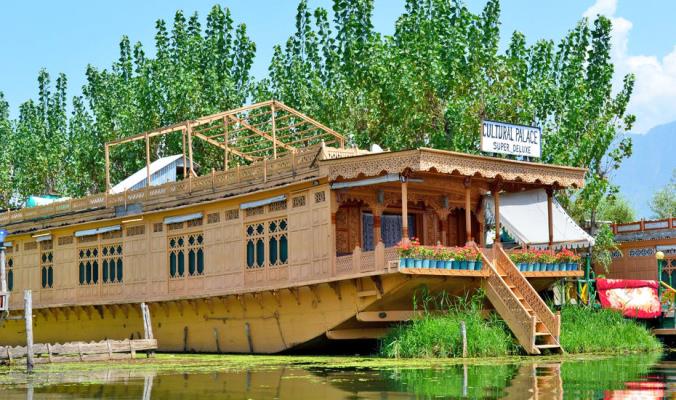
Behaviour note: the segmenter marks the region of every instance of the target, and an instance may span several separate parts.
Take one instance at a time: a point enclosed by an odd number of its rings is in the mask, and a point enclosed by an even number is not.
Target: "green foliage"
[[[585,189],[571,197],[583,209],[596,210],[602,198],[615,190],[606,178],[631,152],[631,140],[617,137],[617,131],[630,128],[635,118],[625,113],[633,88],[633,76],[627,76],[618,91],[611,90],[614,71],[610,58],[610,20],[601,16],[591,23],[582,19],[559,43],[537,39],[530,45],[522,33],[514,32],[504,54],[499,51],[500,1],[488,0],[480,13],[474,15],[462,2],[442,0],[406,0],[405,12],[398,18],[393,36],[384,36],[373,30],[373,0],[333,0],[333,22],[325,9],[310,10],[306,0],[299,1],[295,32],[283,45],[275,46],[268,77],[255,83],[250,73],[256,48],[243,24],[235,25],[229,10],[215,5],[206,17],[205,28],[196,14],[189,16],[178,10],[170,27],[164,20],[157,21],[153,57],[147,55],[144,46],[124,36],[119,45],[119,58],[104,70],[88,65],[82,93],[72,100],[72,115],[65,115],[66,76],[60,75],[52,94],[48,72],[40,72],[38,97],[21,105],[18,121],[9,122],[0,100],[0,140],[11,141],[0,156],[9,158],[0,169],[0,199],[6,207],[15,194],[19,200],[30,194],[53,191],[75,196],[103,190],[103,143],[162,126],[242,105],[251,100],[278,99],[348,136],[350,143],[365,147],[375,142],[392,150],[426,146],[478,154],[480,120],[486,118],[543,126],[543,162],[590,168]],[[143,165],[143,149],[136,144],[128,144],[112,153],[112,179],[115,183]],[[156,157],[180,152],[180,136],[152,139],[151,152]],[[196,162],[205,170],[218,166],[219,154],[195,143]]]
[[[594,238],[595,239],[595,243],[592,249],[592,263],[597,266],[602,266],[605,272],[608,273],[608,269],[612,262],[612,255],[614,251],[621,252],[614,238],[614,235],[609,225],[603,224],[598,230]]]
[[[424,310],[423,316],[414,320],[409,324],[403,324],[393,328],[381,342],[380,355],[391,358],[431,358],[462,357],[461,321],[465,321],[467,336],[467,351],[469,357],[489,357],[506,356],[514,353],[516,348],[513,339],[501,320],[495,317],[484,319],[481,313],[481,309],[484,299],[483,293],[479,293],[470,299],[462,298],[451,299],[443,293],[438,299],[433,299],[428,295],[424,293],[422,299]],[[427,311],[432,303],[436,303],[435,308],[440,305],[447,304],[447,309],[443,314],[432,313]]]
[[[606,309],[595,309],[590,307],[566,306],[561,311],[561,331],[560,342],[563,348],[569,353],[609,353],[638,352],[660,351],[662,347],[659,341],[643,326],[632,320],[624,318],[619,312]]]
[[[662,219],[676,216],[676,168],[672,172],[672,176],[670,182],[654,194],[652,200],[651,198],[650,206],[655,218]]]

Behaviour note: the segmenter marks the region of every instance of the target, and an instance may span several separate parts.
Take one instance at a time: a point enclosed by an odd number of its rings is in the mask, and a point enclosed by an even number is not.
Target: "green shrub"
[[[654,351],[659,351],[662,347],[659,341],[643,326],[633,320],[624,318],[619,312],[606,309],[595,309],[588,307],[574,306],[570,305],[562,308],[561,313],[561,330],[560,343],[567,353],[594,353]]]
[[[467,336],[467,353],[469,357],[489,357],[504,356],[512,354],[515,348],[513,338],[502,321],[495,317],[484,319],[481,312],[484,297],[484,293],[480,292],[470,299],[464,298],[457,298],[453,302],[444,294],[439,296],[440,302],[430,298],[428,294],[423,293],[424,316],[409,323],[399,325],[392,329],[381,342],[380,351],[381,356],[393,358],[429,358],[462,357],[461,321],[465,321]],[[430,303],[448,303],[448,310],[442,314],[429,313],[427,308]]]

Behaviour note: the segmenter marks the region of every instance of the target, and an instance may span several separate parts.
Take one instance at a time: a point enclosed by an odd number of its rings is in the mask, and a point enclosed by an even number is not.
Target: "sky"
[[[2,21],[0,25],[0,88],[11,105],[12,116],[16,116],[19,104],[37,94],[36,74],[44,66],[54,78],[61,71],[69,78],[69,95],[78,95],[84,82],[84,72],[87,64],[106,69],[118,56],[118,43],[124,33],[134,42],[141,41],[150,55],[153,42],[155,21],[160,18],[171,21],[176,10],[181,8],[187,15],[196,12],[204,18],[216,0],[181,1],[177,0],[119,0],[108,2],[77,0],[54,2],[39,1],[3,2],[0,6]],[[515,29],[524,32],[530,43],[542,38],[558,40],[584,16],[606,15],[613,20],[613,58],[616,68],[616,81],[619,86],[625,73],[636,73],[637,81],[629,111],[637,115],[637,122],[632,132],[643,133],[655,126],[676,120],[676,25],[672,22],[676,11],[676,0],[584,0],[566,1],[502,0],[501,31],[503,47]],[[217,2],[231,9],[235,23],[246,23],[249,35],[257,43],[257,54],[253,72],[257,78],[265,77],[274,45],[284,43],[294,30],[297,0],[232,0]],[[404,0],[375,0],[374,27],[382,34],[393,34],[395,20],[404,11]],[[480,12],[486,0],[466,0],[471,11]],[[311,8],[321,6],[330,9],[332,2],[328,0],[308,0]]]

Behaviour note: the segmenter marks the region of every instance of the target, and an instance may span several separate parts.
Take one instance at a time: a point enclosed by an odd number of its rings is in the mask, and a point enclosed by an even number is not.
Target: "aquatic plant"
[[[659,341],[643,326],[633,320],[625,318],[617,311],[570,305],[565,305],[560,312],[562,321],[560,342],[563,348],[569,353],[596,353],[600,352],[611,353],[659,351],[663,348]]]

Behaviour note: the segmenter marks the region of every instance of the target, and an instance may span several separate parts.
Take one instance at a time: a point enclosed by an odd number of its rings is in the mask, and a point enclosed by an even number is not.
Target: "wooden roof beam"
[[[222,149],[226,150],[231,153],[252,162],[257,161],[257,159],[249,156],[248,155],[230,147],[222,143],[212,139],[200,133],[193,133],[192,135],[206,142]]]
[[[290,151],[296,151],[296,148],[285,143],[275,139],[271,136],[265,132],[260,130],[253,126],[249,124],[245,121],[235,117],[232,115],[228,115],[227,117],[238,123],[248,129],[254,132],[277,145]]]

